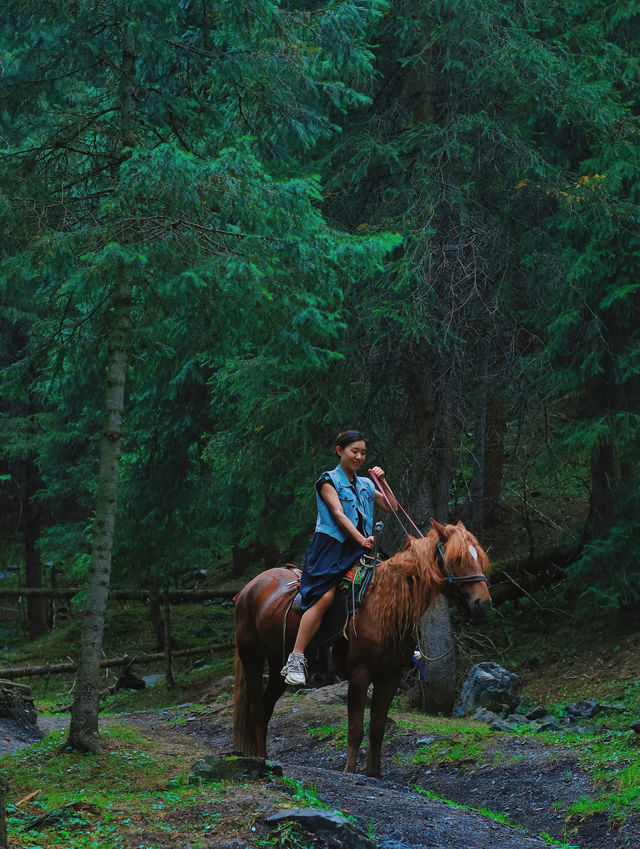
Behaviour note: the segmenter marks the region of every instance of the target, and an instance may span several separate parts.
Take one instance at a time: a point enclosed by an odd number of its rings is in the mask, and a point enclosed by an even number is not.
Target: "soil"
[[[565,814],[566,805],[581,796],[596,795],[597,789],[589,776],[577,766],[569,750],[552,747],[532,738],[506,733],[496,734],[491,746],[495,767],[473,762],[431,768],[410,762],[425,734],[389,723],[383,755],[383,779],[342,773],[346,753],[337,751],[329,742],[309,733],[309,728],[345,722],[346,706],[321,704],[310,698],[290,695],[280,699],[270,726],[269,757],[282,765],[284,775],[312,788],[318,799],[354,818],[362,829],[373,833],[381,849],[532,849],[549,845],[549,838],[582,849],[620,849],[640,846],[640,819],[628,816],[623,827],[612,825],[606,817],[591,816],[582,821],[568,821]],[[233,751],[229,706],[214,714],[200,718],[196,711],[184,725],[173,727],[172,734],[188,734],[214,754]],[[210,846],[231,849],[253,846],[262,834],[243,829]],[[246,802],[247,788],[238,788],[237,797],[228,802],[239,811]],[[478,812],[482,810],[503,815],[509,824]],[[144,726],[151,718],[140,713],[131,719]],[[428,798],[417,786],[455,804]],[[276,811],[267,804],[262,816]]]
[[[640,819],[628,816],[623,827],[612,825],[605,817],[591,816],[581,821],[567,820],[566,805],[580,796],[596,795],[598,791],[590,777],[577,766],[570,750],[545,743],[529,736],[497,732],[485,746],[482,762],[469,757],[464,763],[431,765],[416,763],[414,755],[424,742],[424,732],[389,720],[383,749],[383,779],[342,773],[346,752],[338,750],[328,737],[310,733],[311,728],[345,725],[346,705],[326,704],[303,694],[287,694],[278,702],[269,730],[270,759],[281,764],[284,776],[297,780],[330,808],[347,814],[384,849],[543,849],[550,839],[582,849],[622,849],[640,846]],[[171,753],[181,746],[185,751],[223,754],[233,751],[230,703],[218,701],[214,706],[193,705],[178,711],[147,711],[116,717],[153,735],[157,749]],[[227,785],[225,792],[225,814],[206,849],[241,849],[255,846],[269,834],[266,817],[292,804],[278,788],[277,778]],[[0,750],[19,748],[32,742],[4,726],[0,735]],[[40,718],[41,731],[63,727],[67,720],[60,716]],[[429,732],[429,743],[437,742],[439,734]],[[364,764],[365,746],[360,757]]]

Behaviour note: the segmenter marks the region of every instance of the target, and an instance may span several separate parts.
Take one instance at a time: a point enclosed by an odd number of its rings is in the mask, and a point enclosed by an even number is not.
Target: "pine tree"
[[[111,567],[126,375],[130,393],[144,396],[145,388],[136,379],[136,357],[149,356],[151,366],[172,350],[164,342],[187,335],[192,317],[207,336],[190,347],[176,371],[198,363],[205,380],[228,381],[224,373],[267,369],[277,360],[303,359],[320,366],[335,332],[336,277],[344,270],[378,262],[389,240],[356,238],[333,231],[320,216],[318,179],[303,174],[296,156],[332,129],[323,109],[328,102],[347,105],[358,96],[337,77],[332,59],[360,29],[360,10],[348,4],[301,14],[269,2],[216,4],[141,3],[130,4],[21,4],[19,29],[11,19],[4,34],[10,59],[4,105],[13,127],[2,174],[3,220],[8,237],[2,264],[3,286],[32,284],[38,297],[49,298],[47,320],[55,331],[45,352],[46,367],[33,388],[41,394],[73,385],[75,398],[81,395],[97,354],[97,374],[106,374],[107,411],[103,431],[80,673],[69,741],[76,748],[96,750],[99,702],[97,667]],[[129,431],[124,465],[134,476],[134,457],[148,455],[148,448]],[[175,308],[155,327],[156,312],[164,304]],[[95,405],[86,414],[96,423]],[[146,338],[148,349],[137,347]]]

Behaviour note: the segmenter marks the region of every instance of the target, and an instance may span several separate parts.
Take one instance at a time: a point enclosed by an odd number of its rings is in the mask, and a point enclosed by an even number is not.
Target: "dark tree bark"
[[[5,801],[8,785],[1,773],[0,776],[0,849],[8,849],[6,824]]]
[[[499,519],[499,506],[502,489],[505,458],[504,442],[506,429],[506,419],[503,404],[498,394],[489,391],[486,400],[486,430],[485,453],[484,496],[484,515],[483,526],[486,528],[495,526]]]
[[[452,430],[452,398],[447,386],[436,396],[436,380],[424,385],[415,372],[411,397],[412,401],[411,434],[412,438],[413,486],[410,503],[418,525],[426,535],[430,527],[430,517],[446,519],[450,477],[452,468],[451,436]],[[424,663],[426,679],[422,704],[425,712],[435,714],[451,714],[455,700],[456,669],[451,624],[446,599],[440,596],[423,617],[418,630],[421,651],[429,660]],[[445,373],[435,363],[433,369],[434,373]],[[422,374],[430,372],[425,368]]]
[[[38,544],[42,526],[42,508],[34,502],[34,495],[39,483],[39,477],[32,460],[28,458],[25,465],[24,539],[25,573],[26,588],[42,588],[42,562]],[[47,622],[46,607],[44,599],[36,596],[28,596],[27,601],[27,618],[29,634],[31,641],[37,639],[48,631]]]
[[[81,647],[75,697],[72,707],[68,743],[72,748],[82,751],[99,752],[103,746],[98,734],[98,719],[100,704],[99,668],[109,587],[117,503],[126,374],[130,331],[131,293],[131,282],[124,273],[116,285],[114,297],[114,310],[108,364],[105,423],[102,439],[95,515],[90,577],[81,633]]]
[[[169,690],[175,688],[175,681],[173,676],[172,657],[170,604],[166,599],[164,610],[164,643],[166,648],[165,653],[165,672],[166,686]]]
[[[104,429],[101,444],[91,562],[91,570],[81,635],[81,647],[75,697],[72,707],[68,743],[73,748],[82,751],[99,752],[104,747],[97,731],[100,705],[99,673],[105,615],[107,606],[116,517],[128,353],[131,331],[131,304],[133,284],[128,268],[121,267],[117,277],[112,298],[113,316],[109,343]],[[134,30],[129,24],[123,36],[122,65],[120,71],[120,112],[122,132],[122,150],[134,144],[135,95],[134,90],[136,57]]]
[[[474,440],[472,458],[472,470],[470,486],[471,508],[471,514],[470,529],[474,534],[479,535],[483,525],[485,513],[485,484],[486,462],[486,424],[488,377],[488,353],[485,345],[482,350],[479,369],[477,389],[475,396],[475,413]]]
[[[592,536],[597,537],[610,526],[614,511],[615,452],[613,444],[610,439],[601,436],[591,454],[591,508],[590,529]]]

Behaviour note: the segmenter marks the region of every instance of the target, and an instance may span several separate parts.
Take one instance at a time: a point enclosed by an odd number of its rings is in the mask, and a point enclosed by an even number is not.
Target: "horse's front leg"
[[[348,744],[347,759],[344,772],[356,772],[358,754],[363,737],[364,719],[364,712],[368,687],[371,679],[368,669],[363,666],[358,666],[349,676],[348,695],[347,699],[348,709]]]
[[[369,742],[366,771],[367,776],[379,778],[381,774],[381,751],[388,711],[400,683],[401,671],[383,678],[375,679],[374,684],[370,717]]]

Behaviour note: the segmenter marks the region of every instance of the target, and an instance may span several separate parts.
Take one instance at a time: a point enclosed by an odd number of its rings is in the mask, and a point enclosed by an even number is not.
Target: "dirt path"
[[[311,698],[285,696],[278,704],[270,727],[270,759],[280,761],[285,776],[298,780],[326,804],[355,818],[363,830],[372,833],[381,849],[542,849],[550,844],[545,835],[562,844],[587,849],[636,849],[640,844],[640,821],[629,816],[622,829],[612,827],[605,817],[590,817],[582,822],[566,821],[565,808],[573,799],[598,793],[589,776],[577,767],[568,750],[544,744],[528,735],[496,734],[485,747],[482,761],[469,758],[464,764],[431,766],[417,763],[414,755],[424,742],[424,732],[390,723],[383,753],[383,779],[342,773],[346,754],[320,735],[308,733],[310,728],[345,724],[346,706],[321,704]],[[191,737],[215,754],[233,751],[230,705],[218,705],[214,711],[195,705],[180,711],[141,712],[103,721],[127,721],[163,740],[168,752],[173,744],[183,746]],[[209,843],[207,849],[249,849],[267,829],[252,833],[238,826],[237,833],[227,834],[223,844]],[[253,804],[246,787],[228,788],[227,795],[231,809]],[[253,809],[260,820],[279,809],[267,790]],[[65,718],[41,718],[42,731],[64,726]],[[29,741],[7,741],[8,748],[18,748]],[[438,734],[431,734],[429,743],[438,745]],[[479,813],[483,809],[503,817]]]
[[[284,774],[314,788],[318,797],[330,805],[355,817],[363,830],[372,827],[382,849],[534,849],[550,845],[540,834],[559,842],[584,849],[636,849],[640,844],[640,821],[628,817],[623,829],[612,826],[605,817],[590,817],[583,822],[566,822],[564,806],[579,797],[598,794],[589,776],[579,769],[567,750],[546,746],[535,739],[508,734],[495,735],[493,766],[470,762],[460,766],[442,766],[432,769],[410,762],[419,745],[420,734],[414,730],[394,729],[383,753],[383,779],[342,773],[345,755],[309,733],[309,727],[345,721],[346,706],[320,705],[310,699],[285,697],[278,703],[270,728],[270,757],[282,764]],[[228,752],[233,749],[228,711],[187,723],[186,731],[217,752]],[[508,816],[508,824],[478,812],[483,809]],[[416,790],[416,786],[456,804],[449,804],[430,798]]]

